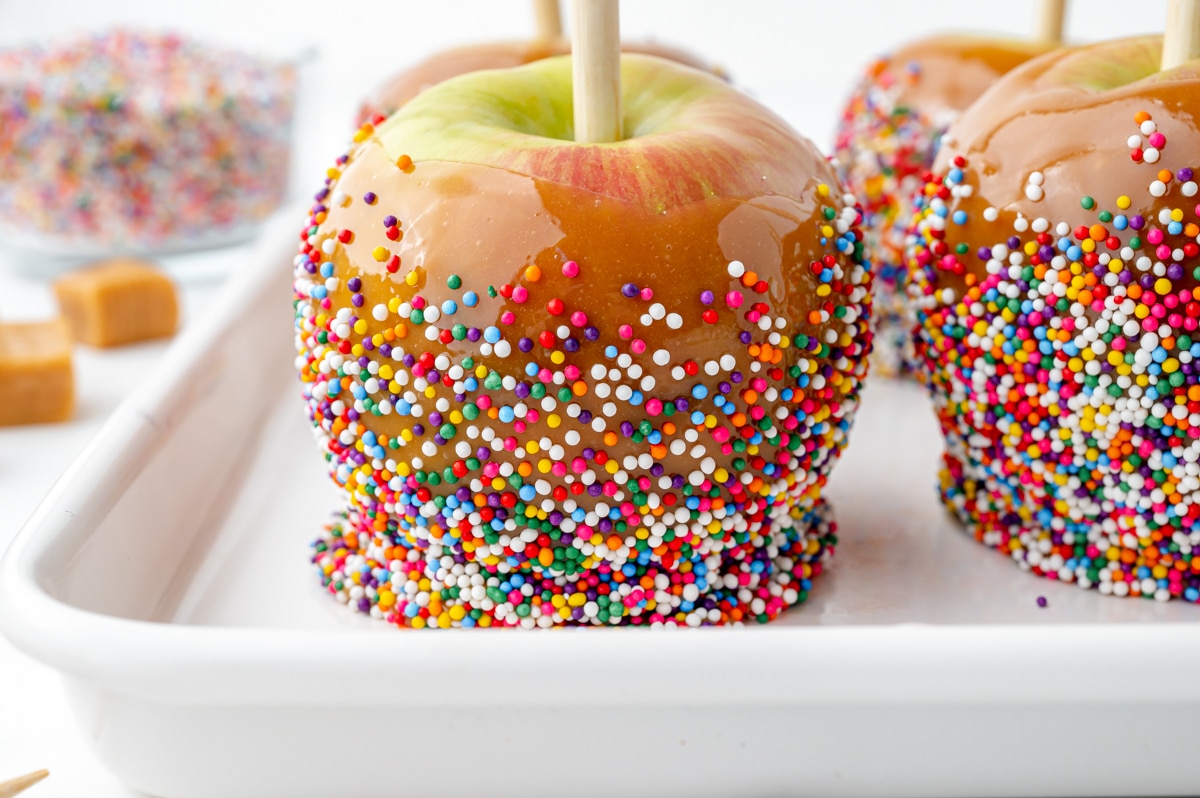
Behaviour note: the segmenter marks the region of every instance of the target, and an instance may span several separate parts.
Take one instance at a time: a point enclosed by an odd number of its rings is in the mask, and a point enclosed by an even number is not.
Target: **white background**
[[[295,174],[297,190],[304,193],[318,185],[322,168],[339,152],[360,97],[390,73],[451,44],[529,36],[533,25],[529,4],[518,0],[362,1],[270,3],[263,0],[212,0],[190,3],[161,0],[0,0],[0,47],[118,24],[149,29],[173,29],[211,41],[283,57],[315,52],[306,69],[305,96],[299,118]],[[871,55],[930,32],[955,29],[1022,35],[1033,26],[1034,0],[983,3],[960,0],[777,2],[746,0],[625,0],[622,9],[622,33],[628,39],[655,39],[687,47],[726,67],[737,82],[825,149],[831,141],[841,99]],[[0,780],[46,766],[55,774],[28,793],[32,798],[130,796],[92,759],[72,721],[55,674],[30,661],[0,640]],[[80,406],[75,421],[63,426],[0,430],[0,549],[7,545],[42,495],[118,403],[165,350],[161,343],[107,353],[80,351],[75,355]],[[1066,28],[1073,39],[1088,41],[1161,29],[1166,1],[1076,0]],[[0,271],[0,319],[35,318],[53,312],[46,282],[28,277],[30,262],[14,270],[11,256]],[[193,283],[186,288],[186,309],[192,316],[202,311],[215,285]],[[230,255],[191,257],[219,269]]]

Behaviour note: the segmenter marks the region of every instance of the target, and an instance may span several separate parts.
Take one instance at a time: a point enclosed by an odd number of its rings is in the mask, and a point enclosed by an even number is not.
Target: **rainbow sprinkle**
[[[315,543],[312,557],[326,589],[351,608],[397,625],[421,628],[583,625],[706,625],[769,620],[806,597],[836,543],[835,528],[819,492],[847,439],[870,349],[870,271],[862,264],[858,209],[820,186],[825,223],[804,274],[819,301],[794,320],[772,298],[772,285],[748,263],[733,261],[695,270],[721,279],[690,287],[692,299],[677,306],[653,276],[601,296],[580,283],[606,266],[547,249],[531,264],[514,264],[504,284],[475,284],[445,266],[439,272],[401,262],[393,247],[419,223],[392,214],[385,190],[349,193],[339,189],[345,175],[379,175],[382,148],[367,123],[316,195],[295,262],[295,330],[306,409],[334,481],[348,490],[348,507]],[[730,334],[723,351],[687,343],[690,330]],[[668,346],[648,345],[643,330],[661,324],[672,335]],[[371,280],[347,253],[350,243],[373,260]],[[403,156],[395,166],[421,180],[423,165]],[[373,220],[366,229],[347,229],[350,209]],[[663,465],[681,460],[691,465],[683,471]],[[398,433],[381,433],[383,416]]]
[[[856,197],[864,209],[864,230],[867,250],[875,271],[877,337],[874,356],[883,373],[900,374],[912,371],[911,325],[905,307],[906,272],[903,255],[906,230],[912,215],[911,197],[920,190],[936,155],[942,137],[955,115],[944,113],[933,119],[914,104],[900,102],[900,94],[920,82],[922,69],[918,61],[883,56],[870,64],[844,106],[835,136],[834,164],[846,189]]]
[[[979,175],[965,156],[954,157],[923,189],[909,254],[918,322],[916,352],[946,437],[945,467],[940,478],[942,499],[975,538],[1037,574],[1113,595],[1200,601],[1200,526],[1200,332],[1200,210],[1190,152],[1176,150],[1167,169],[1170,133],[1143,110],[1113,133],[1128,144],[1131,161],[1145,169],[1144,181],[1115,196],[1077,197],[1083,225],[1030,214],[1060,190],[1048,173],[1032,169],[1024,178],[1024,213],[989,206],[973,216],[961,206],[979,187]],[[965,225],[974,230],[975,241],[966,241]]]

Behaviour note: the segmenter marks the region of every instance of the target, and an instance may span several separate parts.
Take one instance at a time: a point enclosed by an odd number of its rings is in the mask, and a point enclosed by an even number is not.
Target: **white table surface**
[[[320,55],[307,69],[306,95],[301,107],[295,174],[301,187],[310,187],[341,144],[358,98],[383,76],[451,43],[528,36],[530,15],[527,2],[484,0],[412,3],[390,0],[349,0],[334,9],[315,0],[299,0],[285,5],[267,0],[209,0],[204,3],[163,3],[156,0],[57,0],[53,3],[0,0],[0,47],[62,33],[64,29],[97,29],[119,24],[175,29],[235,46],[286,55],[314,48]],[[655,38],[687,46],[726,66],[741,85],[824,147],[830,142],[840,99],[870,55],[937,29],[998,30],[1018,35],[1030,29],[1034,0],[1018,0],[1002,5],[947,0],[806,2],[779,0],[733,3],[723,0],[625,0],[621,27],[626,38]],[[76,349],[78,411],[71,423],[0,429],[0,551],[6,547],[44,494],[122,400],[163,355],[167,344],[155,343],[106,352]],[[26,658],[0,637],[0,780],[45,767],[53,776],[29,791],[31,798],[132,796],[93,759],[72,719],[56,673]],[[1166,0],[1131,5],[1111,0],[1076,3],[1067,28],[1076,39],[1088,40],[1160,29]],[[39,319],[55,312],[46,279],[27,276],[37,264],[0,252],[0,319]],[[193,276],[220,273],[245,252],[235,249],[176,258],[167,264]],[[184,288],[185,321],[195,317],[215,295],[217,279],[189,279]]]

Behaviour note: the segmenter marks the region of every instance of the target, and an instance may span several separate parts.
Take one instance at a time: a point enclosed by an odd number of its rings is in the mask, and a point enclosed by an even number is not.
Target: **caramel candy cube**
[[[69,323],[75,340],[94,347],[109,347],[173,335],[178,321],[178,301],[174,283],[153,265],[133,259],[115,259],[102,262],[62,277],[55,281],[54,290],[62,313]]]
[[[70,328],[62,318],[44,322],[0,324],[0,426],[63,421],[71,417],[74,405],[74,385],[72,365]]]

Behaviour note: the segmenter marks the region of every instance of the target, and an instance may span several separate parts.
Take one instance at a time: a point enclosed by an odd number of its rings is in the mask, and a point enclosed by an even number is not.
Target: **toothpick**
[[[623,137],[620,101],[620,46],[618,0],[574,0],[572,19],[573,83],[575,141],[582,143],[603,143],[619,141]]]
[[[1165,71],[1181,65],[1200,56],[1200,4],[1195,0],[1169,0],[1162,55],[1161,69]]]
[[[562,38],[562,26],[559,0],[533,0],[536,25],[536,37],[542,41],[553,41]]]
[[[12,798],[26,789],[47,777],[50,774],[48,770],[43,769],[5,782],[0,782],[0,798]]]
[[[1039,0],[1038,4],[1035,34],[1035,39],[1047,43],[1062,43],[1063,33],[1066,0]]]

